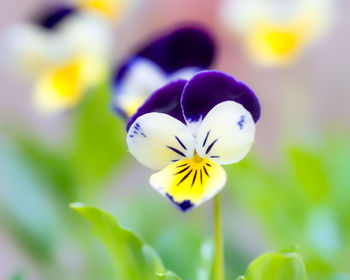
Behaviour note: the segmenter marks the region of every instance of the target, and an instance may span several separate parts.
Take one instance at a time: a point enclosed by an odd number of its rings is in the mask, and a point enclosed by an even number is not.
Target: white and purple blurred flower
[[[134,114],[139,106],[156,90],[173,80],[180,78],[189,79],[198,71],[209,68],[213,61],[215,53],[215,47],[214,42],[210,35],[201,28],[191,27],[184,27],[158,37],[145,45],[128,57],[124,61],[116,70],[115,77],[113,82],[114,102],[115,111],[121,115],[127,118]]]
[[[187,211],[211,198],[222,189],[226,181],[226,173],[220,165],[236,163],[245,157],[254,142],[255,130],[255,123],[260,119],[260,105],[258,99],[251,89],[241,82],[223,72],[206,70],[198,72],[189,80],[179,79],[171,82],[154,92],[129,120],[127,124],[127,143],[130,151],[139,162],[152,169],[161,170],[151,176],[150,183],[155,189],[171,201],[178,208],[183,211]]]

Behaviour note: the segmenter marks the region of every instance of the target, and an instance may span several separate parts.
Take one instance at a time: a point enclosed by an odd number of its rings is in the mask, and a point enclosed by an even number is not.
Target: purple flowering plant
[[[238,163],[248,154],[254,142],[257,124],[262,113],[258,97],[248,85],[227,73],[215,69],[214,65],[217,47],[214,39],[208,31],[198,26],[188,26],[161,33],[138,47],[116,65],[111,76],[108,75],[111,58],[111,23],[100,14],[112,15],[119,1],[99,0],[87,0],[86,5],[59,5],[42,12],[26,26],[16,29],[13,44],[25,48],[15,49],[14,53],[24,55],[17,62],[15,58],[12,63],[25,62],[22,66],[35,76],[35,101],[40,108],[47,111],[58,111],[78,105],[88,91],[95,93],[80,107],[73,138],[76,142],[66,155],[52,155],[53,162],[60,166],[69,179],[57,182],[57,188],[78,189],[77,193],[92,192],[85,198],[90,199],[96,194],[94,187],[107,178],[117,165],[124,160],[123,156],[128,151],[138,162],[154,171],[149,180],[149,184],[183,215],[193,215],[191,211],[205,202],[213,199],[214,234],[213,247],[205,272],[199,280],[225,280],[224,249],[221,216],[220,193],[226,184],[226,171],[222,166]],[[91,222],[95,234],[106,246],[112,256],[116,279],[130,280],[180,280],[179,276],[168,270],[156,252],[137,235],[119,225],[113,216],[97,208],[80,203],[74,203],[70,206]],[[252,262],[242,280],[306,280],[306,271],[302,258],[293,250],[265,254]],[[113,111],[122,121],[106,110],[108,98],[112,98]],[[52,174],[45,169],[44,175],[53,180],[61,178],[61,174]],[[26,35],[35,37],[34,44],[26,49]],[[126,130],[125,137],[116,127],[116,123]],[[73,192],[64,204],[78,197]],[[49,166],[42,155],[42,166]],[[32,54],[37,63],[32,64],[30,58]],[[96,8],[100,11],[96,14],[90,12]],[[169,211],[176,212],[172,206]]]

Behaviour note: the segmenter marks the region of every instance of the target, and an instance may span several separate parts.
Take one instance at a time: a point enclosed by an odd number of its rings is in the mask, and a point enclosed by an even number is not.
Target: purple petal
[[[196,66],[202,68],[206,68],[210,66],[214,56],[214,43],[210,36],[203,30],[196,28],[182,28],[164,36],[155,41],[140,51],[138,55],[146,58],[156,63],[168,73],[171,73],[182,68]]]
[[[116,70],[115,81],[117,83],[122,79],[127,71],[132,65],[135,60],[135,57],[142,57],[148,59],[159,66],[168,74],[170,74],[182,68],[189,67],[197,67],[204,70],[210,66],[214,58],[215,48],[213,40],[207,32],[202,29],[193,27],[185,27],[166,34],[159,37],[146,44],[146,46],[137,51],[123,62],[121,66]]]
[[[35,22],[41,26],[48,29],[52,29],[54,28],[67,17],[73,14],[77,11],[76,10],[73,6],[65,5],[56,5],[48,7],[37,16]]]
[[[186,212],[190,210],[194,207],[194,203],[193,205],[190,200],[184,200],[183,202],[179,203],[175,202],[172,196],[167,193],[166,196],[175,206],[177,208],[183,212]]]
[[[186,80],[178,80],[173,82],[172,82],[161,88],[152,94],[130,119],[128,121],[126,127],[127,131],[137,118],[147,113],[154,112],[166,113],[184,123],[186,123],[184,119],[180,102],[183,90],[187,82]]]
[[[191,122],[195,122],[204,118],[209,111],[216,105],[222,102],[231,100],[241,104],[250,112],[255,122],[259,120],[261,111],[259,101],[255,94],[248,86],[229,75],[218,71],[202,71],[195,75],[187,84],[184,90],[181,102],[186,121]]]

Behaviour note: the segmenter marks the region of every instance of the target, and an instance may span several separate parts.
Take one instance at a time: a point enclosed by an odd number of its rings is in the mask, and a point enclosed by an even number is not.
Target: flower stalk
[[[214,280],[224,280],[224,260],[223,241],[222,226],[221,211],[220,198],[220,194],[217,194],[214,199],[214,226],[215,232],[214,230],[215,245],[214,266]]]

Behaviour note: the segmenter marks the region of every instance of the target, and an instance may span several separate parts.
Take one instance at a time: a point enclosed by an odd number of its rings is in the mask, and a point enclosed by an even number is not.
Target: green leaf
[[[170,271],[165,274],[158,274],[158,280],[181,280],[176,274]]]
[[[90,206],[86,206],[81,203],[74,203],[70,206],[85,217],[92,225],[93,232],[104,244],[107,248],[113,261],[113,264],[116,269],[116,279],[151,280],[156,280],[158,274],[163,274],[166,272],[161,260],[153,248],[146,244],[136,235],[132,232],[121,227],[113,216],[97,208]]]
[[[73,165],[73,168],[77,173],[80,184],[86,193],[88,187],[93,188],[97,188],[106,177],[114,171],[118,163],[124,162],[124,157],[127,153],[126,142],[125,122],[113,114],[111,107],[111,94],[109,88],[109,84],[106,78],[106,82],[102,84],[90,94],[87,99],[77,111],[73,124],[70,141],[71,145],[69,152]]]
[[[294,252],[280,252],[276,253],[266,253],[262,255],[256,259],[250,264],[248,268],[244,279],[247,280],[305,280],[307,279],[305,267],[303,260],[300,255]]]

